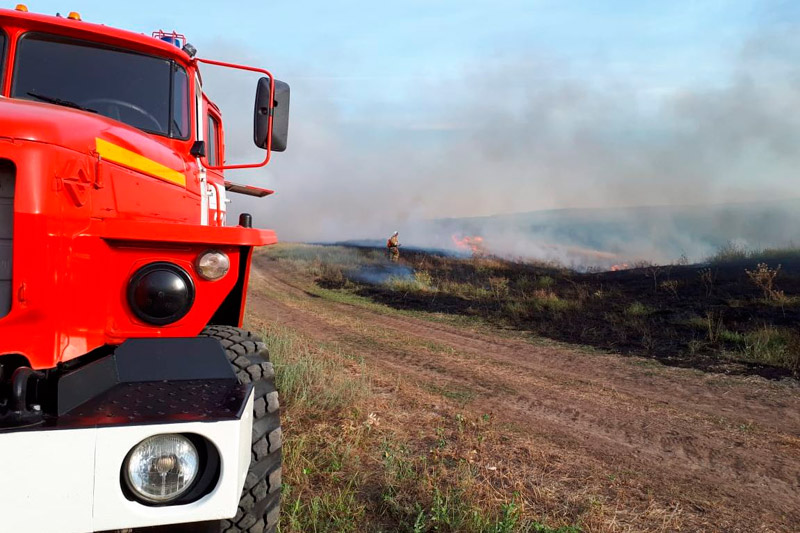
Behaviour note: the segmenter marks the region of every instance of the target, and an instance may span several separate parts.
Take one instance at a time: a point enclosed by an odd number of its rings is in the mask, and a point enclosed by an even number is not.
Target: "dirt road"
[[[419,411],[419,420],[429,411],[453,409],[479,416],[490,412],[507,434],[504,445],[491,460],[493,467],[534,500],[600,508],[602,517],[583,526],[589,530],[800,531],[800,388],[794,381],[772,382],[759,378],[742,378],[664,367],[648,360],[617,356],[539,342],[514,333],[475,329],[311,295],[296,275],[263,258],[256,258],[248,305],[250,320],[285,324],[318,341],[337,344],[362,358],[385,379],[388,410],[400,394],[420,400],[403,408]],[[591,515],[591,509],[572,509],[574,515]]]

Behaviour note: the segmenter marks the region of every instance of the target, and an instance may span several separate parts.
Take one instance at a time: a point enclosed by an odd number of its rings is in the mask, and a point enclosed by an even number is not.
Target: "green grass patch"
[[[364,523],[366,516],[366,506],[359,500],[354,481],[350,480],[346,485],[319,494],[303,495],[305,494],[293,495],[291,485],[284,485],[282,497],[284,498],[280,531],[284,532],[289,531],[325,533],[354,533],[362,531],[359,525]]]
[[[361,365],[354,363],[353,358],[334,351],[327,351],[325,357],[321,357],[296,335],[288,329],[274,326],[263,333],[276,371],[276,383],[284,400],[299,408],[342,409],[356,403],[369,393],[369,380]],[[347,360],[357,368],[346,365]],[[348,372],[342,371],[349,368]]]
[[[467,387],[452,384],[443,386],[436,384],[429,384],[426,388],[432,392],[440,395],[445,398],[452,400],[463,406],[473,400],[477,395],[475,391]]]
[[[653,309],[646,305],[640,302],[636,301],[627,306],[624,311],[625,315],[633,317],[640,317],[649,315],[653,313]]]
[[[747,333],[744,337],[743,356],[748,360],[755,362],[786,367],[797,373],[800,369],[800,336],[795,330],[787,328],[779,328],[766,325],[758,329]]]

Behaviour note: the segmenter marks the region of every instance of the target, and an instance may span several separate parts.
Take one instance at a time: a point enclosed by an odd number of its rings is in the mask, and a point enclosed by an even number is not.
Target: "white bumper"
[[[253,397],[251,391],[240,419],[211,422],[187,422],[97,427],[77,429],[27,430],[0,434],[0,530],[12,532],[74,532],[78,533],[230,518],[235,515],[250,461]],[[221,460],[220,480],[209,494],[190,504],[160,507],[150,507],[128,500],[122,492],[120,475],[123,462],[130,449],[146,437],[164,433],[193,433],[206,438],[216,446]]]

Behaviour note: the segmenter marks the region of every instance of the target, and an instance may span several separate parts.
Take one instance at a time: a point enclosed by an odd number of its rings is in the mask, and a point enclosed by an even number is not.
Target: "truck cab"
[[[0,455],[6,459],[0,470],[0,497],[4,528],[11,530],[98,531],[201,522],[235,530],[272,530],[276,522],[275,472],[280,470],[280,432],[273,372],[260,339],[241,329],[252,249],[277,242],[274,231],[254,228],[248,214],[232,225],[226,218],[228,192],[265,196],[272,191],[227,182],[226,171],[267,165],[272,152],[285,149],[288,124],[288,87],[263,69],[198,58],[184,36],[160,31],[147,36],[86,22],[75,12],[66,17],[32,14],[21,4],[14,10],[0,10]],[[254,110],[254,143],[266,151],[263,162],[226,166],[222,112],[202,90],[201,63],[259,73]],[[242,493],[269,483],[269,505],[242,510]],[[152,494],[154,480],[162,479],[161,495]],[[53,506],[45,516],[38,512],[41,501]],[[14,466],[16,455],[27,460]]]

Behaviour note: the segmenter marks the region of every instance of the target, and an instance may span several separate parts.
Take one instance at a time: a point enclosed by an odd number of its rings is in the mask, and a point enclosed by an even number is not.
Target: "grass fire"
[[[481,255],[485,253],[483,245],[484,239],[480,236],[466,236],[460,237],[456,234],[451,237],[453,243],[458,250],[470,252],[473,255]]]

